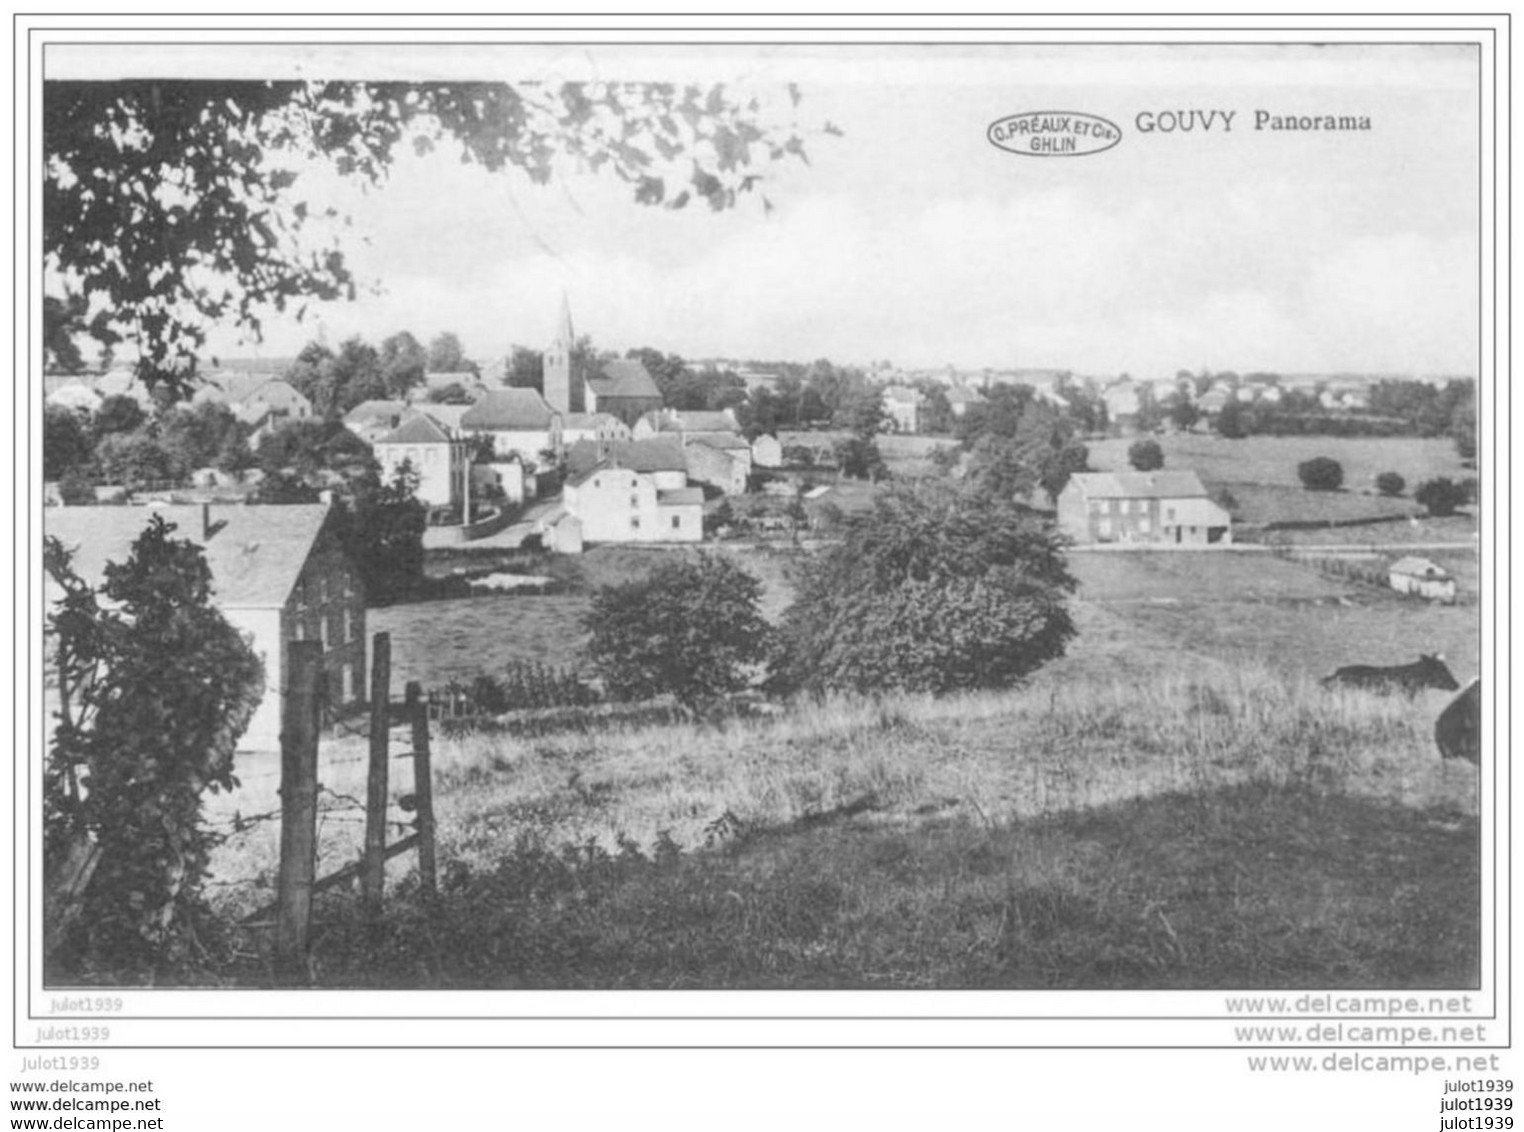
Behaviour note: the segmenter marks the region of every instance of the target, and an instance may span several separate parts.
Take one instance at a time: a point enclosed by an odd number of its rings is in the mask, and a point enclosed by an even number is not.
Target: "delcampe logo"
[[[987,136],[992,145],[1012,153],[1036,157],[1081,156],[1102,152],[1117,145],[1122,137],[1121,129],[1113,123],[1098,116],[1073,111],[1033,111],[1014,114],[998,119],[989,126]]]

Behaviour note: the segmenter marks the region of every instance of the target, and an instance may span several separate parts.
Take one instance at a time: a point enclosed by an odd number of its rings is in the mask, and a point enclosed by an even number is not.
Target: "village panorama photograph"
[[[34,795],[45,987],[435,990],[1202,990],[1329,987],[1463,990],[1482,986],[1489,751],[1482,748],[1482,428],[1480,63],[1475,45],[381,45],[50,43],[40,80],[38,354],[29,400],[40,426],[41,606]]]

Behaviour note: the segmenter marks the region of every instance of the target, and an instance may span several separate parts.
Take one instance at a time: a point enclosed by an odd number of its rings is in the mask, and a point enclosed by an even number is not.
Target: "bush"
[[[1393,497],[1401,495],[1406,485],[1406,481],[1400,474],[1393,472],[1383,472],[1376,477],[1375,482],[1378,491],[1384,496]]]
[[[945,485],[931,482],[892,489],[876,500],[873,512],[846,519],[844,542],[801,566],[797,598],[780,623],[772,683],[781,692],[845,690],[876,693],[904,690],[943,693],[957,689],[1008,686],[1060,655],[1075,631],[1065,600],[1074,587],[1053,528],[1009,501],[985,492],[957,491]]]
[[[61,706],[44,777],[45,859],[52,865],[90,838],[99,849],[99,863],[85,892],[80,918],[61,943],[64,967],[102,964],[135,979],[194,958],[212,921],[203,896],[210,852],[218,838],[200,820],[203,792],[234,787],[233,750],[260,701],[263,685],[262,663],[239,633],[211,603],[211,575],[200,547],[168,536],[174,527],[155,515],[123,564],[108,564],[101,595],[74,574],[67,553],[55,538],[45,541],[45,567],[65,594],[48,622],[57,639]]]
[[[1146,472],[1161,469],[1165,464],[1163,449],[1155,439],[1143,439],[1135,442],[1130,446],[1128,453],[1129,462],[1134,469],[1140,472]]]
[[[1414,500],[1426,508],[1429,515],[1439,517],[1451,515],[1466,502],[1466,493],[1464,488],[1447,478],[1442,477],[1423,483],[1414,493]]]
[[[1337,461],[1328,457],[1316,457],[1298,464],[1297,472],[1305,489],[1312,491],[1337,491],[1343,484],[1343,468]]]
[[[599,589],[582,624],[591,634],[586,655],[615,698],[646,698],[669,693],[690,707],[748,686],[748,668],[764,660],[769,629],[759,613],[761,582],[726,557],[702,552],[696,559],[665,563],[642,579]]]

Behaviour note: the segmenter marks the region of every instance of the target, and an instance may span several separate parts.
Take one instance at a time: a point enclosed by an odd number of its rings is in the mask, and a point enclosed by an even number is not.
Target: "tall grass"
[[[903,696],[887,700],[835,697],[795,703],[772,717],[652,726],[612,724],[602,731],[531,738],[484,734],[435,741],[435,795],[441,857],[478,869],[491,866],[517,840],[551,848],[595,845],[611,853],[626,845],[702,850],[743,834],[821,822],[845,815],[876,825],[905,828],[933,817],[960,817],[987,827],[1171,793],[1201,793],[1252,782],[1370,796],[1414,807],[1444,805],[1474,813],[1474,782],[1441,767],[1425,704],[1356,690],[1333,690],[1263,669],[1226,668],[1189,677],[1040,680],[1024,689],[949,697]],[[272,827],[235,836],[218,861],[220,876],[245,879],[274,876],[276,841]],[[357,744],[327,751],[322,781],[333,797],[364,797],[364,762]],[[323,831],[324,868],[357,855],[361,825],[338,813]],[[411,790],[408,763],[393,770],[394,796]],[[273,799],[243,798],[243,814],[276,808]]]

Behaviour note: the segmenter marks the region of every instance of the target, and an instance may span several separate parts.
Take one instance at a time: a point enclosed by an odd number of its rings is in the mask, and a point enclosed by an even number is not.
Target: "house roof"
[[[680,489],[658,491],[658,504],[664,506],[687,505],[702,505],[704,501],[703,490],[693,486]]]
[[[739,425],[733,412],[729,409],[717,411],[684,411],[677,414],[677,425],[684,431],[695,432],[735,433],[739,431]]]
[[[660,390],[642,362],[637,359],[615,359],[606,363],[599,374],[588,377],[587,383],[598,397],[661,398]]]
[[[468,429],[499,430],[509,431],[546,429],[551,426],[555,413],[539,392],[519,387],[487,390],[461,417],[461,426]]]
[[[676,437],[661,436],[638,441],[616,442],[608,446],[608,457],[612,465],[639,472],[650,473],[666,471],[686,471],[686,463],[681,444]]]
[[[203,546],[212,576],[214,601],[224,608],[281,608],[286,603],[330,513],[324,504],[295,505],[242,505],[210,508],[211,538],[203,537],[203,509],[199,506],[91,506],[48,508],[44,517],[44,534],[58,537],[65,547],[75,550],[72,565],[81,577],[95,585],[103,582],[107,562],[123,563],[153,515],[161,515],[176,528],[172,536]]]
[[[705,445],[716,449],[730,451],[745,450],[749,451],[751,447],[742,436],[726,433],[718,433],[692,437],[691,443]]]
[[[618,419],[609,413],[603,412],[596,413],[569,413],[563,415],[563,431],[593,429],[612,423],[617,423]]]
[[[954,385],[947,389],[946,394],[947,400],[952,404],[972,404],[983,403],[986,399],[979,392],[960,385]]]
[[[1433,561],[1415,556],[1407,556],[1395,561],[1389,569],[1390,573],[1407,575],[1429,579],[1447,579],[1451,576],[1445,569]]]
[[[1162,470],[1151,472],[1077,473],[1072,476],[1070,482],[1087,498],[1178,498],[1205,497],[1207,493],[1196,472],[1192,470]]]
[[[411,444],[415,445],[449,443],[451,438],[438,423],[427,415],[422,413],[417,413],[401,423],[392,431],[373,442],[377,446],[385,444]]]
[[[408,402],[397,400],[368,400],[360,403],[343,416],[344,424],[356,424],[395,417],[399,417],[410,409]]]

